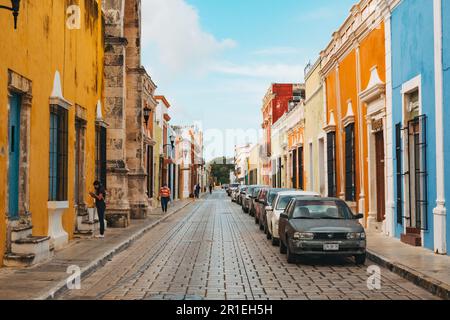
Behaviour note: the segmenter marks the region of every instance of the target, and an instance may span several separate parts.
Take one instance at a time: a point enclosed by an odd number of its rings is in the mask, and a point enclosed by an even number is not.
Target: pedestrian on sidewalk
[[[211,183],[209,186],[209,193],[212,194],[213,187]]]
[[[170,188],[168,188],[167,184],[164,184],[162,188],[161,187],[160,192],[159,194],[161,199],[161,204],[162,210],[165,214],[167,212],[168,204],[170,201],[171,192]]]
[[[105,226],[105,215],[106,205],[105,200],[106,196],[106,192],[103,186],[100,181],[95,181],[93,185],[95,190],[95,192],[90,192],[90,196],[95,199],[95,203],[97,211],[100,227],[100,234],[95,237],[97,238],[104,238]]]
[[[200,190],[201,190],[200,184],[197,184],[195,187],[195,198],[196,198],[198,199],[200,194]]]

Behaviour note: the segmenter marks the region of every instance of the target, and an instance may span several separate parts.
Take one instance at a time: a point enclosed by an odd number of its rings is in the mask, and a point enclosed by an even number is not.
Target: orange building
[[[365,214],[365,221],[370,220],[370,226],[381,230],[385,215],[385,201],[386,187],[385,174],[386,108],[385,90],[386,72],[385,28],[383,18],[375,0],[361,0],[358,4],[354,5],[349,16],[339,30],[333,34],[333,38],[325,50],[321,52],[322,64],[322,75],[325,86],[325,97],[326,123],[324,129],[327,135],[327,183],[329,196],[336,196],[346,200],[355,211]]]

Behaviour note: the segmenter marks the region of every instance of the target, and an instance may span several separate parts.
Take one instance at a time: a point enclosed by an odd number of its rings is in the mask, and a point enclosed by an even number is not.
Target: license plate
[[[339,244],[324,244],[323,246],[323,250],[326,251],[338,251],[339,249]]]

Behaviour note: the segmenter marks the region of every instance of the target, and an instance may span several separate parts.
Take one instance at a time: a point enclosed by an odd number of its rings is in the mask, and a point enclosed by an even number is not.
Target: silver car
[[[294,263],[299,255],[329,255],[354,256],[357,264],[364,264],[366,259],[366,235],[364,229],[358,220],[364,218],[363,214],[354,215],[349,207],[343,200],[334,198],[304,198],[300,199],[292,199],[289,203],[284,212],[280,215],[279,225],[280,243],[280,253],[287,253],[288,263]]]
[[[272,244],[276,246],[279,244],[279,240],[278,225],[280,214],[284,212],[285,208],[292,198],[297,197],[320,197],[320,194],[316,192],[295,190],[291,191],[287,191],[279,192],[276,197],[272,203],[272,206],[266,206],[267,224],[267,228],[269,233],[272,240]]]

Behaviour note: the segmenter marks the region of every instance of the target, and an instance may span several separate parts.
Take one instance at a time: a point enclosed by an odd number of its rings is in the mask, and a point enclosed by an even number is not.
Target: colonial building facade
[[[22,2],[16,31],[11,20],[2,14],[0,21],[1,36],[0,47],[0,122],[5,125],[0,126],[0,171],[5,174],[0,174],[0,265],[15,266],[24,266],[42,262],[50,257],[54,251],[63,248],[79,229],[89,230],[89,223],[86,219],[87,210],[94,205],[87,192],[91,190],[101,163],[95,159],[104,159],[100,148],[96,148],[96,128],[101,122],[103,99],[103,86],[102,1],[87,0],[80,3],[80,19],[70,24],[67,20],[67,2],[46,0],[33,7]]]
[[[386,194],[385,165],[386,161],[385,142],[391,126],[386,126],[386,112],[385,91],[386,69],[385,32],[383,17],[380,13],[378,0],[366,0],[354,5],[349,16],[339,30],[333,34],[333,39],[321,54],[322,66],[321,74],[324,79],[326,98],[326,123],[323,129],[327,135],[327,173],[328,195],[339,197],[347,201],[354,210],[365,214],[365,220],[370,228],[381,230],[385,225],[385,204]],[[369,167],[371,173],[378,171],[375,179],[368,179]]]
[[[324,98],[323,83],[320,76],[321,66],[321,60],[320,58],[313,64],[308,66],[305,72],[305,79],[306,97],[304,105],[304,116],[305,120],[303,141],[304,143],[304,173],[305,171],[304,185],[305,189],[317,192],[326,196],[326,145],[325,133],[322,128],[325,124],[324,115]]]
[[[151,81],[141,63],[141,0],[128,0],[116,1],[108,0],[103,4],[106,18],[105,47],[105,121],[108,125],[107,134],[107,187],[108,193],[106,217],[110,226],[115,227],[128,227],[131,218],[142,219],[146,217],[150,209],[147,192],[148,187],[147,178],[146,150],[145,141],[148,136],[144,116],[145,102],[148,98],[149,91],[143,90],[144,83]],[[154,88],[154,83],[149,86]],[[154,89],[150,88],[150,92]]]
[[[410,245],[423,246],[441,254],[448,253],[449,235],[449,225],[446,202],[450,194],[449,188],[445,180],[450,174],[448,166],[449,144],[446,124],[450,118],[450,114],[448,110],[450,85],[448,76],[449,64],[448,52],[449,40],[448,30],[450,13],[448,1],[389,1],[389,10],[390,14],[386,14],[391,30],[391,57],[392,117],[390,125],[394,128],[394,144],[390,147],[394,157],[392,174],[394,179],[392,206],[394,210],[391,225],[394,235]],[[408,33],[417,34],[422,36],[411,38],[406,36],[404,29],[408,27]]]

